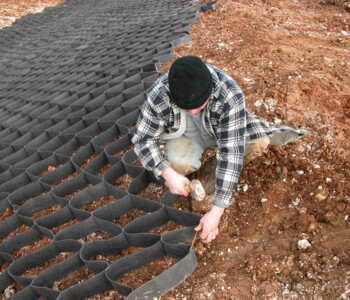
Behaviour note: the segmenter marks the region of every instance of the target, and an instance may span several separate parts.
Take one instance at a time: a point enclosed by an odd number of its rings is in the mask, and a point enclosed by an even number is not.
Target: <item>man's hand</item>
[[[184,196],[188,196],[188,191],[186,191],[184,187],[190,183],[190,180],[186,177],[176,172],[173,168],[169,167],[167,168],[166,168],[162,174],[162,176],[165,180],[168,186],[171,193]]]
[[[202,217],[199,224],[194,230],[197,231],[201,231],[200,236],[203,243],[209,243],[215,239],[219,232],[218,228],[221,217],[225,209],[217,206],[212,206],[211,210]]]

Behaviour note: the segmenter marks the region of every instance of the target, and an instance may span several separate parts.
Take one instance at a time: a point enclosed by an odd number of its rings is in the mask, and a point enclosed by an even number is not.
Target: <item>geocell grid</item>
[[[0,30],[0,252],[0,290],[3,298],[8,289],[17,290],[9,299],[36,299],[40,297],[63,299],[80,299],[100,294],[109,289],[115,289],[120,298],[133,299],[149,299],[163,294],[186,278],[196,267],[196,255],[189,247],[199,216],[172,207],[178,198],[166,191],[158,202],[139,195],[149,184],[161,185],[152,175],[139,165],[131,144],[131,137],[146,91],[159,76],[159,64],[172,59],[174,47],[190,40],[189,29],[201,11],[214,8],[215,2],[199,5],[186,0],[69,0],[62,4],[22,18],[9,27]],[[159,275],[135,288],[121,282],[119,278],[127,278],[129,273],[166,257],[176,259],[175,263]],[[66,289],[59,289],[55,284],[63,278],[84,267],[89,274],[86,279]],[[154,230],[170,222],[178,226],[164,234]],[[115,261],[102,260],[98,257],[119,254]],[[125,176],[131,180],[127,186],[115,184]],[[86,237],[97,236],[97,231],[107,238],[92,240]],[[46,243],[43,248],[35,249],[35,245],[44,239]],[[123,219],[130,211],[135,218]],[[114,220],[123,220],[121,225]]]

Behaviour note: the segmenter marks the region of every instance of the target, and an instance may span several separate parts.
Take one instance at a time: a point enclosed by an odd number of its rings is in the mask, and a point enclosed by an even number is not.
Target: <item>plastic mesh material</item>
[[[199,6],[184,0],[145,1],[137,0],[69,0],[59,6],[45,9],[43,13],[26,16],[0,31],[0,284],[0,292],[4,293],[10,288],[17,291],[10,299],[36,299],[41,297],[63,299],[77,299],[91,297],[112,288],[122,297],[129,299],[146,299],[161,295],[186,278],[196,267],[196,257],[189,244],[194,234],[193,228],[199,221],[199,216],[173,208],[177,198],[140,165],[132,147],[131,138],[141,105],[147,90],[159,76],[159,64],[171,60],[174,47],[190,40],[188,31],[200,12],[215,7],[215,2]],[[167,269],[146,282],[138,282],[132,273],[153,262],[166,262]],[[74,281],[74,274],[84,274],[84,281]],[[151,193],[158,201],[148,199]]]

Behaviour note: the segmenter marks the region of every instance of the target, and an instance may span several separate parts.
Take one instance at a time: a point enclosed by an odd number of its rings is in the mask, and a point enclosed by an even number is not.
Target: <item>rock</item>
[[[330,223],[332,226],[336,227],[340,225],[341,223],[341,221],[333,211],[329,211],[325,214],[325,218],[326,222]]]
[[[268,199],[266,198],[261,198],[260,202],[261,200],[261,203],[264,203],[268,201]]]
[[[337,208],[337,211],[342,212],[344,212],[346,207],[346,204],[343,202],[342,202],[338,204],[336,208]]]
[[[315,232],[318,226],[319,225],[315,222],[311,222],[308,227],[308,230],[306,231],[311,232]]]
[[[298,249],[305,249],[309,247],[311,247],[311,245],[307,239],[301,239],[303,240],[299,240],[298,243]]]
[[[282,170],[282,174],[287,175],[288,173],[288,169],[284,166]]]
[[[329,189],[320,185],[317,189],[314,194],[314,199],[318,201],[323,201],[328,197],[329,193]]]

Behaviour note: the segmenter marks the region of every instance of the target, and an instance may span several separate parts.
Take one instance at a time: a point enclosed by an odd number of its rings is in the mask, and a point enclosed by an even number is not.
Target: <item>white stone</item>
[[[259,99],[260,100],[255,101],[254,106],[259,107],[263,104],[263,100]]]
[[[247,184],[246,183],[243,187],[243,192],[246,192],[248,189],[249,188]]]
[[[311,247],[311,245],[307,239],[301,239],[303,240],[299,240],[298,243],[298,248],[301,249],[305,249],[309,247]]]
[[[297,206],[299,204],[300,200],[299,198],[296,198],[292,201],[293,205]]]

